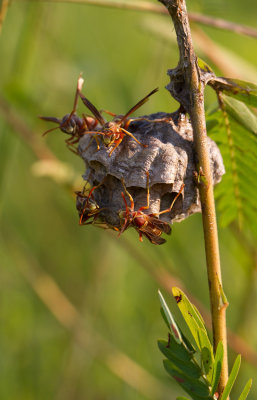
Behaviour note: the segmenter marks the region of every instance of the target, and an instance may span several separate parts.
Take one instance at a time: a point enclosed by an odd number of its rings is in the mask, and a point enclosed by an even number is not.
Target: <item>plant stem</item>
[[[75,3],[96,6],[102,7],[136,11],[143,12],[147,12],[161,14],[168,14],[167,10],[151,2],[146,1],[108,0],[40,0],[43,2],[50,2]],[[226,30],[252,37],[257,38],[257,30],[253,27],[248,26],[239,24],[229,21],[211,16],[204,15],[199,13],[191,13],[193,12],[189,13],[188,12],[189,20],[196,23],[214,27],[214,28]]]
[[[220,340],[223,344],[224,350],[224,357],[218,391],[221,396],[228,378],[227,347],[226,320],[226,309],[227,303],[224,297],[221,274],[218,237],[212,179],[207,141],[204,106],[204,89],[207,82],[210,78],[207,73],[199,69],[196,56],[193,47],[185,0],[160,0],[167,8],[172,18],[176,32],[180,56],[179,64],[175,69],[168,71],[171,81],[167,88],[169,89],[173,97],[180,102],[181,105],[190,116],[193,129],[195,148],[198,165],[198,170],[199,188],[202,211],[202,217],[204,233],[207,268],[212,319],[213,337],[214,350],[215,351]]]

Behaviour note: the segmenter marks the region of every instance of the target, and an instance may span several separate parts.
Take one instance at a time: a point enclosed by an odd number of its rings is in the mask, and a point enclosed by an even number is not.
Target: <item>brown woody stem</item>
[[[204,89],[207,82],[210,78],[209,73],[203,71],[198,67],[197,58],[194,52],[185,0],[160,0],[167,8],[172,18],[176,32],[180,56],[179,64],[176,68],[169,71],[171,81],[167,88],[168,88],[172,95],[182,106],[190,116],[193,129],[195,148],[198,164],[198,170],[199,186],[204,234],[208,278],[211,308],[214,350],[215,351],[220,340],[223,344],[224,350],[224,357],[218,391],[221,394],[226,384],[228,377],[227,348],[226,317],[226,308],[227,304],[222,287],[218,238],[215,208],[212,179],[207,141],[204,105]]]

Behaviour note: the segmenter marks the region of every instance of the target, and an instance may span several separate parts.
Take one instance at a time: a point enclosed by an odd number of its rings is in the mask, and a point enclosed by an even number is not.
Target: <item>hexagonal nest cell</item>
[[[199,195],[195,179],[196,163],[192,129],[189,119],[183,114],[177,112],[170,114],[160,112],[142,117],[146,120],[136,120],[130,123],[128,130],[133,134],[138,141],[147,147],[140,145],[131,137],[126,135],[110,156],[112,147],[108,147],[99,137],[100,150],[97,150],[97,144],[90,134],[85,134],[79,141],[78,152],[85,162],[86,168],[84,179],[94,186],[101,184],[95,190],[92,197],[101,210],[98,215],[98,219],[109,227],[120,228],[121,224],[119,214],[120,210],[125,210],[125,203],[121,193],[125,193],[124,185],[133,198],[136,210],[147,204],[147,172],[149,172],[150,204],[148,209],[144,211],[148,214],[153,213],[157,214],[161,211],[169,208],[184,183],[184,189],[175,202],[172,210],[159,216],[161,220],[170,223],[174,221],[181,221],[192,214],[201,211]],[[208,137],[208,143],[212,174],[214,184],[218,183],[225,171],[221,155],[217,145]],[[77,207],[80,212],[83,206],[82,197],[77,196]],[[128,206],[130,206],[130,198],[126,195]]]

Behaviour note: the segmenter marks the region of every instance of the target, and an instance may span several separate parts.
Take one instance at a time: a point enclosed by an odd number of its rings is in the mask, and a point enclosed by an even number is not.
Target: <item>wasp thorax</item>
[[[134,218],[134,222],[136,226],[141,227],[146,223],[146,216],[144,216],[144,214],[139,215],[141,214],[137,215]]]
[[[95,141],[90,140],[90,135],[85,135],[80,139],[78,151],[86,165],[85,179],[90,181],[91,185],[97,185],[103,182],[94,192],[94,199],[102,211],[101,216],[109,226],[121,227],[121,220],[129,217],[128,209],[136,211],[143,207],[143,214],[157,216],[152,223],[156,224],[156,219],[166,222],[180,221],[193,214],[201,211],[198,190],[195,177],[197,173],[196,157],[193,140],[192,127],[188,118],[183,114],[176,112],[172,114],[158,113],[144,116],[145,121],[138,119],[130,123],[127,129],[133,136],[126,135],[109,157],[110,150],[105,146],[101,146],[98,152]],[[225,172],[220,152],[216,144],[208,138],[209,153],[214,184],[218,183]],[[149,195],[147,198],[147,177],[149,173]],[[139,226],[143,221],[144,217],[137,216]],[[169,210],[174,198],[176,198],[173,207]],[[178,197],[176,196],[184,185],[185,185]],[[158,239],[151,237],[152,243]],[[107,137],[103,137],[104,143],[108,139]],[[166,226],[159,228],[169,230]],[[125,192],[124,185],[127,190],[126,194],[122,196]],[[144,148],[140,143],[148,146]],[[152,232],[147,232],[149,237]],[[149,207],[146,206],[149,200]]]
[[[120,120],[115,118],[114,120],[106,123],[105,128],[105,129],[110,131],[115,134],[115,133],[119,132],[120,127],[118,122],[120,122],[118,121]]]

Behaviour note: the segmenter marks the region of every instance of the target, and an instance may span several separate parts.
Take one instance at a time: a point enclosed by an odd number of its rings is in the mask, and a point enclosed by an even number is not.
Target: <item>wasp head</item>
[[[61,121],[60,126],[61,131],[67,134],[74,135],[76,134],[77,130],[78,121],[78,117],[76,115],[72,115],[68,114],[64,116]]]

